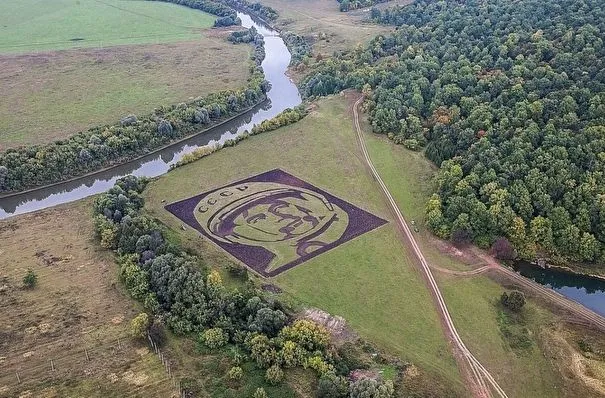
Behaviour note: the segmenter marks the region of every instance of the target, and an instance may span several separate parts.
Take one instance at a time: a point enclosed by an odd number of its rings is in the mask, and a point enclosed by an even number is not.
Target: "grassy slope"
[[[0,82],[6,81],[0,101],[0,148],[46,142],[62,138],[96,125],[115,122],[129,113],[139,114],[151,112],[155,107],[177,103],[199,96],[225,89],[232,89],[244,86],[249,73],[249,53],[252,47],[245,45],[232,45],[221,36],[192,41],[157,45],[122,46],[99,49],[72,50],[41,54],[13,56],[0,56]]]
[[[556,375],[541,351],[535,345],[532,351],[519,355],[508,348],[499,331],[497,321],[497,308],[495,303],[503,290],[501,286],[484,276],[479,276],[469,279],[446,277],[435,272],[450,310],[463,339],[467,345],[488,368],[511,397],[559,397],[560,385]],[[367,134],[366,138],[372,158],[379,171],[398,203],[405,217],[409,219],[424,220],[424,205],[430,192],[430,184],[427,184],[433,174],[434,166],[420,154],[409,151],[400,146],[395,146],[383,137]],[[464,270],[467,266],[438,251],[428,240],[429,234],[420,222],[421,228],[418,240],[428,259],[442,267]],[[530,311],[531,328],[538,329],[540,325],[552,321],[552,315],[532,304]]]
[[[215,17],[209,14],[170,4],[137,0],[3,0],[0,4],[0,53],[15,53],[83,47],[97,47],[126,44],[157,43],[180,41],[199,37],[199,29],[212,26]],[[72,39],[84,39],[76,41]]]
[[[345,317],[357,332],[392,353],[414,362],[444,378],[453,390],[461,390],[461,384],[455,364],[443,336],[429,295],[418,273],[412,266],[398,239],[394,226],[390,223],[343,245],[279,276],[274,280],[296,301],[309,306],[315,306]],[[346,104],[340,97],[319,101],[319,109],[299,123],[243,141],[235,148],[225,149],[211,156],[176,170],[152,183],[146,192],[147,207],[151,213],[179,232],[181,223],[163,209],[162,199],[169,203],[253,174],[279,167],[359,206],[388,219],[392,218],[381,196],[377,193],[361,159],[354,137],[351,119],[346,114]],[[212,245],[203,240],[191,229],[181,234],[193,246],[197,246],[211,263],[228,264],[229,258]]]

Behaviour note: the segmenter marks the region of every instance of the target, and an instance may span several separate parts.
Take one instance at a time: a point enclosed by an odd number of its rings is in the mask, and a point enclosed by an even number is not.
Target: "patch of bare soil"
[[[334,339],[338,342],[350,341],[356,338],[356,336],[352,330],[348,327],[344,318],[340,316],[335,316],[316,308],[307,308],[301,315],[302,318],[310,319],[326,328],[331,334]]]
[[[2,247],[0,254],[0,311],[2,318],[0,325],[0,397],[14,397],[26,394],[43,397],[42,390],[52,384],[56,396],[66,396],[62,386],[93,380],[109,383],[108,375],[113,373],[122,374],[125,370],[141,361],[148,363],[154,358],[152,352],[142,356],[145,345],[127,336],[128,323],[137,313],[136,304],[117,287],[116,267],[111,254],[98,250],[93,238],[93,228],[89,200],[0,221],[0,240]],[[113,390],[124,392],[127,397],[136,388],[144,391],[148,378],[143,377],[144,370],[138,369],[132,374],[123,374]],[[38,276],[37,286],[31,290],[23,288],[22,279],[29,268]],[[170,381],[155,385],[162,396],[170,389]],[[71,391],[70,396],[90,396],[90,393]]]
[[[548,357],[564,379],[565,395],[571,396],[581,391],[585,394],[581,396],[588,397],[605,396],[605,352],[603,348],[605,344],[602,338],[598,333],[572,327],[564,329],[558,325],[542,331],[542,342],[544,353]]]

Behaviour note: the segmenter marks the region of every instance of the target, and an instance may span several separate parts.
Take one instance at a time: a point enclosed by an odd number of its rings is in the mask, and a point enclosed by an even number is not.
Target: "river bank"
[[[263,121],[271,119],[286,109],[299,105],[302,101],[296,86],[286,74],[291,60],[290,53],[278,32],[255,20],[247,14],[238,13],[244,28],[254,27],[264,38],[266,55],[260,66],[266,79],[272,87],[266,92],[267,100],[246,113],[242,114],[211,128],[170,144],[166,147],[119,165],[115,165],[108,169],[45,187],[41,187],[25,192],[21,192],[8,196],[0,197],[0,219],[74,201],[103,192],[110,188],[118,178],[131,174],[139,176],[154,177],[164,174],[185,155],[201,147],[222,144],[237,137]]]

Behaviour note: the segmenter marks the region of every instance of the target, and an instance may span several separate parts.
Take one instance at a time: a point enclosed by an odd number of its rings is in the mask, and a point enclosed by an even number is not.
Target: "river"
[[[138,176],[154,177],[164,174],[186,154],[200,147],[223,142],[251,129],[254,125],[275,116],[285,109],[299,105],[301,101],[300,94],[296,86],[287,75],[291,55],[278,33],[246,14],[238,12],[243,26],[247,28],[254,26],[264,38],[266,56],[261,65],[266,78],[271,84],[271,88],[267,94],[269,100],[261,105],[225,124],[221,125],[153,154],[132,162],[92,175],[0,199],[0,219],[74,201],[104,192],[114,185],[117,179],[130,174]],[[566,296],[605,316],[605,282],[582,276],[573,275],[553,270],[543,270],[527,264],[521,264],[517,267],[521,274]]]
[[[74,201],[107,191],[119,178],[131,174],[138,176],[155,177],[164,174],[185,155],[200,147],[220,143],[237,136],[261,122],[272,118],[285,109],[299,105],[302,101],[297,87],[286,74],[290,62],[291,56],[279,33],[253,19],[249,15],[238,12],[243,26],[247,28],[254,26],[265,39],[265,58],[261,66],[266,78],[272,85],[267,94],[268,99],[265,103],[230,121],[165,149],[135,161],[98,173],[73,180],[7,197],[0,199],[0,219],[30,212]]]
[[[520,274],[554,290],[566,297],[580,303],[586,307],[605,317],[605,280],[598,279],[572,273],[553,268],[543,268],[524,262],[517,262],[514,267]]]

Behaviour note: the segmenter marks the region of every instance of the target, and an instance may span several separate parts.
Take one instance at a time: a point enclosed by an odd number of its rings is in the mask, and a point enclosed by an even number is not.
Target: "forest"
[[[605,50],[603,46],[605,27],[605,3],[595,0],[564,1],[546,0],[498,0],[489,3],[478,1],[421,1],[384,10],[372,9],[370,16],[376,22],[398,26],[393,34],[376,37],[367,45],[321,62],[303,84],[303,92],[308,97],[334,93],[348,87],[364,91],[372,129],[413,150],[423,150],[427,157],[440,167],[434,194],[427,204],[427,223],[438,236],[460,242],[473,241],[481,247],[511,245],[515,256],[527,259],[547,257],[554,262],[605,263]]]

